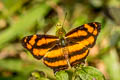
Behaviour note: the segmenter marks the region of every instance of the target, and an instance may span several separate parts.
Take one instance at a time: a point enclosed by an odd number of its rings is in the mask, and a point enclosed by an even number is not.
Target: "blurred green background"
[[[96,21],[101,23],[102,24],[102,28],[97,40],[96,45],[91,49],[88,57],[87,58],[87,65],[96,67],[100,71],[104,74],[106,80],[120,80],[120,0],[0,0],[0,80],[27,80],[31,73],[32,72],[36,70],[43,71],[46,73],[49,78],[54,79],[55,79],[54,75],[52,70],[45,66],[41,61],[34,58],[32,56],[28,51],[23,48],[20,42],[21,39],[25,36],[33,34],[50,34],[54,35],[56,30],[55,27],[56,23],[59,22],[63,23],[63,22],[64,17],[67,12],[67,16],[64,25],[64,27],[68,33],[69,29],[70,30],[83,24]]]

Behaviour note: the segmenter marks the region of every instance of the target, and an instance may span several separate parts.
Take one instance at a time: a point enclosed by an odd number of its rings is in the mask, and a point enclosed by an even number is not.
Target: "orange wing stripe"
[[[46,54],[44,53],[48,51],[48,49],[37,49],[33,48],[33,54],[37,56],[44,56]]]
[[[42,46],[40,45],[48,44],[48,43],[56,41],[56,39],[51,39],[43,38],[37,41],[37,46]]]
[[[37,38],[37,35],[33,35],[30,41],[28,42],[32,45],[36,44],[35,43],[35,39]]]
[[[76,32],[72,33],[72,34],[67,36],[67,38],[70,37],[76,37],[83,36],[87,36],[87,32],[83,30],[79,30]]]
[[[28,37],[25,37],[24,41],[26,44],[27,40]]]
[[[61,61],[52,62],[44,61],[44,63],[48,65],[48,66],[55,67],[66,65],[67,65],[67,61],[65,60],[59,60]]]
[[[95,40],[93,36],[91,36],[87,39],[86,40],[91,44],[93,44]]]
[[[50,55],[45,55],[45,57],[51,58],[58,57],[64,55],[62,52],[61,48],[53,50],[47,52],[47,54],[48,54]]]
[[[87,28],[88,32],[92,33],[94,29],[93,27],[87,24],[85,24],[84,27]]]
[[[46,42],[45,38],[41,38],[43,39],[38,40],[37,45],[38,46],[43,45],[41,44],[46,44]]]
[[[72,63],[76,61],[77,60],[79,60],[83,58],[88,54],[88,50],[85,51],[85,52],[81,54],[81,53],[77,55],[71,57],[70,59],[70,63]]]
[[[29,49],[32,49],[32,46],[31,45],[27,43],[26,47]]]
[[[95,37],[98,33],[97,29],[95,29],[93,33],[94,36],[95,34]]]

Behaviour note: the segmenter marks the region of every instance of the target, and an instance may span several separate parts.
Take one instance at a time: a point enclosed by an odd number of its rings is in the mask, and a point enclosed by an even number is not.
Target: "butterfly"
[[[95,44],[96,40],[101,28],[101,24],[98,22],[91,22],[93,23],[83,24],[83,25],[71,30],[70,32],[66,33],[62,26],[59,24],[56,26],[60,26],[56,33],[57,36],[51,35],[38,34],[27,36],[22,39],[22,45],[37,59],[39,60],[42,59],[44,64],[49,67],[53,69],[54,71],[54,72],[66,69],[68,69],[68,67],[73,67],[77,65],[77,64],[81,64],[81,62],[85,60],[88,55],[90,48],[92,48]]]

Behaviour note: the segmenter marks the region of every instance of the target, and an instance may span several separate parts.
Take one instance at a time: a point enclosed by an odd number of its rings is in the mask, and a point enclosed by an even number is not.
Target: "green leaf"
[[[67,72],[64,71],[60,71],[56,73],[56,80],[69,80],[69,76]]]
[[[105,79],[102,73],[95,68],[90,66],[86,67],[82,67],[82,69],[78,69],[76,72],[76,75],[75,80],[105,80]]]

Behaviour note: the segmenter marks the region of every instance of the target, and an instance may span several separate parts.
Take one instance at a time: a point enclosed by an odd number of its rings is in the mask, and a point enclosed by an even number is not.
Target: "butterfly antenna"
[[[63,27],[67,14],[67,11],[65,14],[64,20],[62,26]]]

